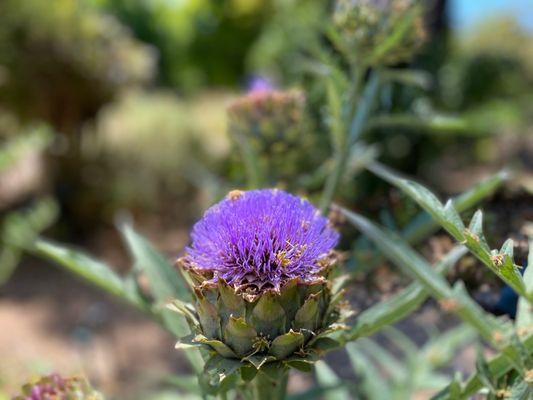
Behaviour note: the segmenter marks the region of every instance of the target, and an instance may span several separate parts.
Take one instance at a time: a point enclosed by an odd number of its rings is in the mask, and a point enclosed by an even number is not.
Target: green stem
[[[320,206],[322,212],[325,213],[330,205],[336,192],[345,170],[353,146],[363,131],[375,99],[378,93],[379,85],[379,78],[378,73],[373,72],[367,82],[361,99],[352,119],[344,147],[339,149],[336,154],[334,160],[334,169],[327,179],[323,193]]]
[[[284,400],[286,397],[287,387],[289,375],[289,370],[283,366],[273,366],[269,368],[273,373],[265,373],[260,370],[251,383],[252,397],[255,400]]]

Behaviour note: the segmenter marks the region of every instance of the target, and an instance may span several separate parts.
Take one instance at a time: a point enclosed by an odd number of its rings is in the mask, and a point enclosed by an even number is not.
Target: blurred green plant
[[[87,129],[83,155],[85,164],[92,165],[94,179],[86,184],[90,193],[84,208],[90,214],[94,206],[90,201],[100,201],[109,221],[118,209],[153,209],[161,205],[160,200],[191,199],[198,193],[210,193],[216,184],[205,176],[208,167],[216,169],[222,164],[229,152],[229,141],[224,133],[225,121],[225,104],[231,96],[223,92],[197,95],[187,100],[182,99],[170,92],[161,90],[149,92],[132,90],[123,93],[100,111],[95,120]],[[144,186],[141,194],[139,185]]]
[[[36,188],[32,187],[36,182],[31,176],[27,180],[22,172],[25,167],[23,163],[33,163],[43,150],[49,146],[53,135],[45,127],[29,129],[22,133],[7,135],[2,126],[0,139],[4,139],[0,143],[0,208],[3,212],[0,222],[0,286],[8,280],[18,263],[26,247],[32,243],[39,234],[53,223],[57,217],[58,212],[56,203],[48,197],[38,199],[28,206],[22,206],[15,208],[16,204],[32,194],[28,193]],[[36,169],[29,166],[29,170]]]
[[[246,72],[245,58],[249,48],[255,41],[263,25],[268,19],[273,7],[268,0],[235,0],[220,2],[201,0],[180,1],[108,0],[92,0],[91,2],[107,12],[115,15],[118,19],[131,28],[137,38],[152,45],[157,49],[160,63],[159,80],[163,85],[174,87],[189,94],[207,86],[225,86],[237,83]]]
[[[0,97],[4,104],[21,116],[33,119],[40,118],[48,122],[61,133],[71,134],[77,131],[81,122],[92,116],[101,105],[110,98],[117,89],[128,85],[142,83],[150,80],[154,72],[154,57],[149,48],[135,40],[127,29],[111,17],[100,13],[86,3],[68,0],[49,2],[41,0],[27,0],[19,1],[5,0],[0,5],[2,20],[0,27],[0,64],[6,71],[4,83],[0,89]]]
[[[357,383],[340,378],[326,363],[322,362],[317,363],[316,378],[325,400],[336,399],[350,399],[359,398],[380,400],[407,399],[430,395],[449,382],[449,377],[439,370],[453,360],[459,350],[475,340],[475,331],[466,325],[461,325],[444,333],[430,332],[429,337],[425,344],[421,347],[398,329],[391,328],[384,330],[384,335],[392,349],[388,350],[384,345],[373,340],[364,338],[356,342],[347,345],[346,350],[351,367],[359,379]],[[293,398],[305,398],[306,392],[290,397]],[[309,398],[317,398],[309,392]]]

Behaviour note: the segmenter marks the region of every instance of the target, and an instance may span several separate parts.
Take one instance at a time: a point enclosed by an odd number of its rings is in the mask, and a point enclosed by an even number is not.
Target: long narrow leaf
[[[357,214],[341,208],[341,212],[346,216],[347,220],[372,240],[388,259],[404,271],[418,280],[432,296],[440,300],[450,299],[457,304],[456,313],[467,322],[474,326],[485,339],[494,343],[492,333],[498,329],[499,325],[495,324],[480,308],[475,306],[469,298],[459,285],[455,291],[448,284],[427,262],[405,243],[399,235],[382,230],[367,219]]]
[[[521,297],[518,301],[516,324],[518,328],[533,329],[533,315],[532,306],[526,299]],[[529,242],[529,252],[528,256],[527,267],[524,273],[524,282],[528,293],[533,293],[533,238],[531,238]]]
[[[169,331],[179,338],[185,336],[190,333],[190,329],[185,318],[179,314],[166,309],[164,305],[173,298],[175,298],[185,301],[190,301],[190,295],[186,283],[168,261],[158,252],[153,247],[150,243],[141,236],[135,232],[131,226],[125,225],[122,230],[124,237],[135,260],[134,268],[146,274],[148,279],[152,294],[161,309],[158,310],[162,317],[165,325]],[[197,372],[200,371],[203,363],[201,357],[197,350],[191,349],[185,354]]]
[[[61,246],[45,240],[40,239],[36,241],[34,248],[36,254],[52,260],[70,272],[78,276],[109,293],[129,302],[142,309],[147,309],[147,306],[141,298],[136,293],[127,290],[122,279],[110,268],[105,264],[93,259],[81,252]]]
[[[154,248],[149,242],[133,230],[135,229],[127,225],[122,228],[122,232],[131,253],[135,260],[134,268],[146,274],[152,290],[152,295],[159,301],[166,301],[172,298],[177,298],[183,301],[190,301],[191,297],[186,283],[173,266],[158,252]]]
[[[324,400],[350,400],[351,398],[349,391],[342,385],[342,381],[330,367],[323,361],[318,361],[315,366],[317,382],[322,386],[328,387],[333,386],[337,386],[337,389],[331,390],[324,393],[323,396]]]
[[[508,177],[508,172],[501,171],[483,180],[452,200],[455,208],[458,212],[462,212],[471,208],[482,200],[491,195],[503,184]],[[439,225],[427,212],[423,211],[415,216],[412,220],[402,231],[402,236],[409,244],[414,244],[419,242],[439,229]],[[362,253],[369,246],[366,237],[361,237],[355,243],[352,249],[353,255]],[[368,269],[380,262],[381,258],[377,253],[363,263],[350,266],[355,267]]]
[[[378,303],[364,311],[358,316],[354,326],[346,336],[346,340],[354,340],[359,337],[368,336],[376,332],[385,326],[390,325],[402,319],[410,314],[418,308],[429,296],[428,292],[416,281],[400,292],[389,299]],[[439,262],[435,268],[440,273],[444,273],[447,269],[455,264],[466,252],[466,248],[461,246],[454,249],[448,253],[444,259]]]
[[[475,373],[467,380],[460,393],[460,396],[454,395],[452,398],[452,391],[450,386],[444,389],[432,398],[432,400],[454,400],[458,398],[463,399],[469,398],[483,388],[483,383],[478,373]],[[513,364],[509,361],[507,357],[502,354],[501,353],[488,362],[488,367],[492,376],[498,379],[513,369]],[[530,355],[533,354],[533,335],[530,335],[524,342],[524,347],[528,350]],[[511,348],[512,344],[506,347]]]
[[[427,212],[447,231],[458,241],[464,243],[480,261],[481,261],[499,277],[519,294],[528,298],[528,300],[533,302],[533,294],[527,293],[521,276],[514,264],[505,257],[503,263],[499,262],[499,258],[494,258],[489,249],[476,233],[465,229],[454,207],[453,203],[448,202],[445,207],[434,194],[422,185],[418,183],[402,177],[388,168],[378,163],[374,163],[366,167],[372,172],[393,185],[399,188],[414,200]]]

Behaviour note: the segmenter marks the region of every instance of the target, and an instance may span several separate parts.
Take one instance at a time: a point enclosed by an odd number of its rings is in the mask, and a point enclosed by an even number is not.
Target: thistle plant
[[[339,39],[337,43],[342,51],[350,57],[372,66],[381,65],[390,65],[411,60],[413,56],[424,42],[426,36],[423,17],[423,8],[417,0],[339,0],[336,4],[333,20],[339,32]]]
[[[14,397],[14,400],[104,400],[103,396],[92,388],[88,382],[83,378],[79,377],[74,377],[64,378],[57,374],[52,374],[41,378],[35,382],[24,385],[22,389],[22,393],[18,396]]]
[[[210,208],[192,230],[192,243],[178,264],[188,276],[194,295],[194,308],[190,307],[177,300],[170,306],[188,319],[193,335],[179,342],[178,347],[196,345],[206,348],[213,355],[211,359],[234,359],[232,369],[246,379],[251,379],[260,371],[255,381],[254,398],[271,398],[276,394],[261,392],[263,367],[280,375],[278,398],[283,395],[285,376],[291,366],[314,361],[323,353],[323,344],[345,327],[342,323],[350,313],[342,305],[342,292],[333,277],[337,257],[333,249],[340,237],[327,220],[307,201],[279,190],[266,189],[243,192],[232,190],[224,200]]]

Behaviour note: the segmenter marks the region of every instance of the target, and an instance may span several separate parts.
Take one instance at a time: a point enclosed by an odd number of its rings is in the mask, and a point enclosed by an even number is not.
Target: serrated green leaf
[[[405,178],[401,177],[390,169],[378,163],[372,163],[367,168],[372,172],[391,184],[400,188],[416,202],[458,240],[461,241],[463,234],[460,228],[447,218],[443,205],[439,199],[429,190],[422,185],[418,183]]]
[[[488,367],[492,376],[496,379],[498,379],[509,372],[513,367],[512,362],[503,354],[499,354],[488,362]],[[461,399],[465,399],[475,394],[483,387],[483,383],[480,378],[479,374],[475,373],[468,379],[461,392]],[[452,400],[449,387],[447,387],[432,398],[432,400]],[[524,341],[524,345],[530,355],[533,354],[533,335],[529,335]],[[513,347],[512,345],[507,345],[505,351],[506,352]]]
[[[461,286],[457,286],[458,290],[452,290],[446,281],[417,253],[405,243],[401,237],[394,233],[380,229],[370,221],[360,215],[341,208],[341,212],[346,216],[347,220],[373,241],[377,248],[392,262],[398,266],[406,273],[412,276],[420,282],[431,295],[439,300],[449,299],[458,302],[457,314],[467,322],[474,326],[483,337],[491,342],[495,341],[492,334],[495,328],[493,322],[480,307],[476,307],[469,297],[463,293]]]
[[[358,214],[344,209],[340,209],[348,221],[374,242],[374,243],[390,261],[396,264],[406,273],[416,279],[432,292],[432,294],[440,298],[451,297],[451,289],[445,281],[427,264],[425,260],[407,245],[399,235],[389,231],[379,229],[376,225],[364,217]]]
[[[514,243],[512,239],[507,239],[502,246],[499,253],[508,255],[512,260],[514,256]]]
[[[464,225],[461,218],[456,209],[454,205],[453,199],[449,199],[446,203],[444,207],[444,214],[447,219],[448,220],[459,230],[463,231],[464,229]]]
[[[475,235],[479,240],[479,244],[482,246],[485,251],[490,253],[490,249],[484,236],[483,229],[483,214],[481,210],[477,210],[474,214],[471,220],[468,228],[471,233]]]
[[[507,179],[508,175],[504,170],[483,180],[453,199],[454,208],[459,212],[466,211],[480,201],[494,193],[502,184]],[[421,240],[428,235],[437,230],[438,226],[437,222],[424,211],[415,217],[402,231],[402,236],[410,243],[415,243]]]
[[[443,206],[433,193],[423,186],[408,179],[402,177],[390,169],[378,163],[372,163],[367,168],[372,172],[393,185],[399,188],[409,196],[416,202],[427,212],[446,230],[459,242],[465,242],[466,246],[471,250],[473,254],[519,294],[528,297],[528,300],[533,301],[533,294],[526,293],[522,277],[516,268],[507,266],[501,269],[492,261],[490,251],[482,236],[477,235],[470,230],[460,230],[447,216]],[[476,220],[471,225],[475,231],[477,229],[478,223]]]

